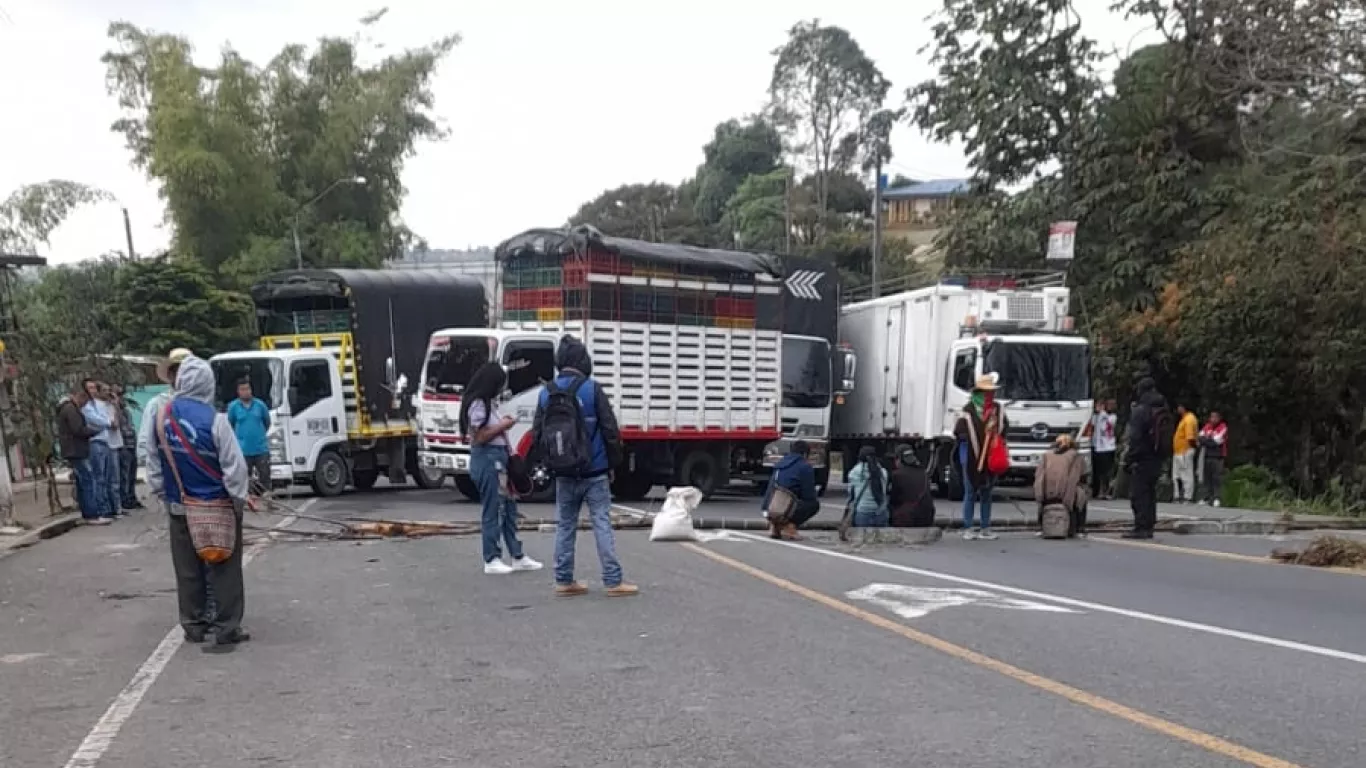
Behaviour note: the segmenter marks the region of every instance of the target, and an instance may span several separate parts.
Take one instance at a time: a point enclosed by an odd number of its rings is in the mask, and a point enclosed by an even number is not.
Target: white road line
[[[64,768],[93,768],[110,748],[124,725],[131,717],[142,700],[184,642],[183,630],[178,625],[169,631],[149,657],[145,660],[66,763]],[[243,555],[244,568],[269,544],[268,539],[248,548]],[[286,517],[273,527],[282,530],[298,519],[292,515]],[[318,500],[315,496],[299,506],[298,511],[303,513]]]
[[[1205,624],[1025,589],[867,558],[840,552],[822,549],[737,531],[736,535],[764,543],[788,547],[799,550],[924,577],[971,586],[1098,612],[1108,613],[1134,619],[1186,629],[1366,665],[1366,655]]]

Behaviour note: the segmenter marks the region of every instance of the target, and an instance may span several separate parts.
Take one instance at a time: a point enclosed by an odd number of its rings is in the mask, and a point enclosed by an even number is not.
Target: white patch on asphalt
[[[0,663],[9,664],[18,664],[48,656],[47,653],[36,652],[32,653],[13,653],[0,656]]]
[[[170,660],[184,643],[183,631],[178,625],[169,631],[149,657],[145,660],[66,763],[64,768],[92,768],[98,764],[148,691],[163,672]],[[243,556],[244,569],[264,548],[265,542],[246,549]],[[291,514],[272,527],[276,529],[286,528],[298,519]],[[299,513],[304,512],[318,500],[315,496],[303,502],[298,508]]]
[[[877,560],[847,553],[816,548],[797,543],[772,539],[744,532],[734,532],[739,536],[764,543],[776,545],[919,576],[986,589],[1081,609],[1104,613],[1236,639],[1366,665],[1366,655],[1175,618],[1040,592]]]
[[[714,531],[700,530],[696,531],[697,537],[697,541],[704,543],[716,541],[727,541],[737,543],[746,543],[747,539],[742,538],[736,535],[737,531],[725,530],[723,529]]]
[[[619,510],[634,518],[641,519],[653,518],[654,514],[646,511],[613,503],[612,508]]]
[[[901,584],[876,583],[845,593],[848,598],[867,602],[889,611],[905,619],[916,619],[945,608],[975,605],[1008,610],[1032,611],[1056,613],[1080,613],[1070,608],[1006,597],[995,593],[977,589],[920,587]]]

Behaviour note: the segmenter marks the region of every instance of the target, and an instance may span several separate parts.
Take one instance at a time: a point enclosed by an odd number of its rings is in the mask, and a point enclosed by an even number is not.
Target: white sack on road
[[[697,541],[698,537],[692,522],[691,513],[701,502],[702,494],[696,487],[671,487],[667,493],[662,510],[654,517],[650,537],[650,541]]]

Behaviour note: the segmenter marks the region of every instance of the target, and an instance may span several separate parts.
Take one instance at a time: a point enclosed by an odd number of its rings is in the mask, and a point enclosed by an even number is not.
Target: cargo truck
[[[240,379],[250,380],[255,394],[271,409],[272,427],[269,433],[273,485],[308,484],[321,496],[335,496],[349,485],[365,491],[384,473],[392,483],[401,483],[411,474],[421,487],[436,487],[442,476],[421,471],[417,456],[418,421],[409,383],[416,381],[423,366],[429,336],[437,327],[486,327],[490,319],[484,288],[477,279],[443,269],[385,270],[296,270],[268,276],[251,289],[260,336],[260,349],[219,354],[210,360],[217,379],[219,404],[230,402]]]
[[[1087,339],[1072,333],[1068,289],[1060,283],[1001,289],[975,288],[965,282],[946,283],[847,305],[841,309],[841,340],[851,346],[860,361],[852,394],[835,407],[831,449],[841,452],[846,473],[863,445],[872,445],[889,458],[903,445],[916,448],[940,494],[956,500],[963,498],[962,470],[957,464],[952,431],[979,375],[995,373],[1000,385],[996,396],[1005,408],[1010,465],[1007,481],[1030,483],[1042,456],[1060,433],[1079,436],[1094,407],[1090,386],[1090,347]],[[1089,459],[1089,443],[1083,438],[1080,452]]]
[[[616,411],[626,450],[625,464],[615,472],[614,495],[621,499],[642,499],[655,484],[692,484],[708,496],[734,479],[761,476],[777,445],[801,432],[816,443],[824,467],[823,432],[832,395],[831,348],[838,305],[838,287],[827,273],[793,267],[769,255],[646,242],[606,236],[590,226],[564,230],[531,230],[504,242],[496,251],[501,267],[503,315],[498,329],[449,328],[433,333],[422,378],[422,467],[454,478],[458,489],[472,499],[478,494],[468,475],[468,446],[457,428],[461,394],[475,368],[492,359],[508,368],[508,390],[501,409],[519,420],[508,436],[515,452],[527,456],[531,441],[531,426],[543,382],[553,377],[558,340],[567,332],[585,341],[593,360],[593,376],[603,385]],[[787,382],[783,355],[790,349],[784,329],[792,329],[794,375]],[[549,484],[545,472],[533,467],[539,489]],[[832,284],[822,292],[815,287],[824,280]]]

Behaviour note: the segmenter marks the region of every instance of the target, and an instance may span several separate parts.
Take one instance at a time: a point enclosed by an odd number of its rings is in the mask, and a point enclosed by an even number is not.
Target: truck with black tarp
[[[250,380],[255,395],[270,407],[272,424],[269,434],[273,484],[305,483],[322,496],[338,495],[348,484],[362,490],[373,486],[382,471],[397,484],[410,474],[424,487],[439,484],[441,475],[421,472],[417,459],[418,418],[408,383],[416,381],[423,366],[430,332],[443,327],[488,327],[489,313],[485,290],[477,279],[448,270],[436,268],[416,270],[309,270],[281,272],[263,279],[251,288],[260,338],[260,350],[225,353],[212,358],[220,405],[232,400],[239,380]]]
[[[766,462],[802,424],[821,457],[831,395],[831,346],[838,318],[838,283],[830,269],[791,263],[777,256],[610,237],[587,225],[565,230],[537,229],[512,237],[495,250],[501,269],[502,314],[495,330],[444,329],[433,333],[422,387],[423,466],[452,476],[468,496],[477,493],[468,477],[468,445],[455,424],[464,385],[479,363],[495,359],[509,370],[509,388],[501,411],[519,420],[508,434],[514,451],[527,456],[531,441],[530,429],[542,383],[553,378],[556,346],[566,332],[585,341],[593,361],[592,375],[601,383],[614,406],[626,450],[626,463],[615,471],[614,494],[623,499],[641,498],[655,484],[691,484],[709,495],[733,479],[763,477]],[[788,381],[789,335],[794,375]]]

